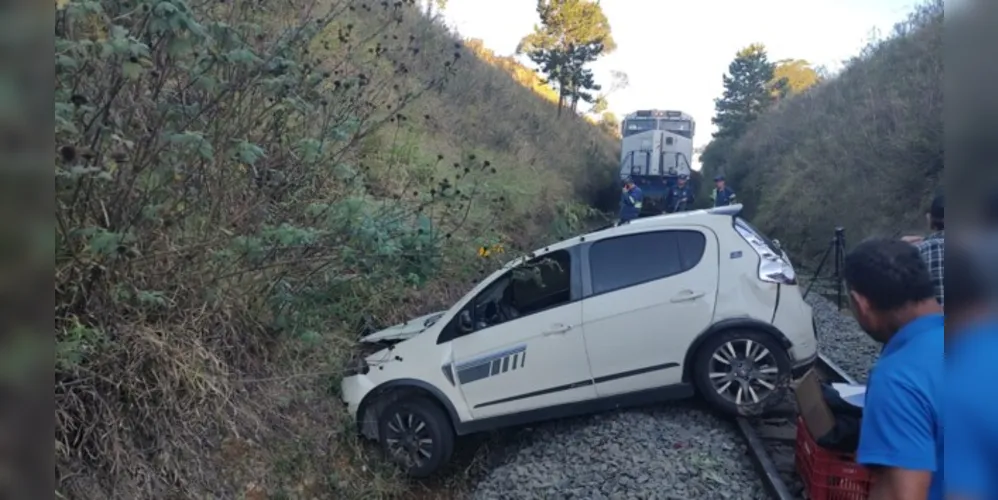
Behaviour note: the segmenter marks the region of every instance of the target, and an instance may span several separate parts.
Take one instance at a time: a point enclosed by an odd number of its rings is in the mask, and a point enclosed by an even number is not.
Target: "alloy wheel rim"
[[[755,404],[763,401],[776,391],[779,377],[779,368],[773,353],[761,343],[748,339],[739,339],[726,342],[717,348],[710,359],[708,375],[715,391],[723,398],[738,405]]]
[[[419,416],[410,412],[396,412],[390,418],[387,424],[387,431],[385,441],[390,454],[396,460],[409,468],[415,468],[422,467],[433,455],[432,451],[433,441],[427,423]]]

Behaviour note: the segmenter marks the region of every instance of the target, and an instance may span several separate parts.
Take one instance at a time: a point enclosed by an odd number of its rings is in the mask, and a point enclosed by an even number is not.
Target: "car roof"
[[[658,229],[665,229],[674,225],[700,224],[709,225],[717,222],[720,218],[737,216],[741,211],[743,206],[738,204],[728,206],[647,217],[634,220],[625,225],[613,226],[563,240],[530,253],[524,258],[516,259],[506,264],[504,268],[512,267],[525,260],[568,248],[586,241],[596,241],[616,236],[628,234],[637,234]]]

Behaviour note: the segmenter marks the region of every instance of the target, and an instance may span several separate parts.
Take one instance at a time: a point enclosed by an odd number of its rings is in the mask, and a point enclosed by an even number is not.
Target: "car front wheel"
[[[379,440],[383,449],[389,458],[398,465],[410,476],[419,478],[431,475],[448,462],[453,452],[454,436],[449,419],[436,403],[422,398],[401,399],[388,405],[381,413],[378,420]]]
[[[780,401],[790,381],[791,365],[787,351],[771,336],[762,332],[747,330],[725,332],[707,340],[697,351],[694,368],[695,382],[702,397],[715,408],[730,414],[745,416],[759,415]]]

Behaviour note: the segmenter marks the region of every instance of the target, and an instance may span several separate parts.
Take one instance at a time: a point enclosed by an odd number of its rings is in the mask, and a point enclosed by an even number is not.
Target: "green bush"
[[[468,289],[468,280],[496,264],[475,254],[480,246],[504,243],[513,251],[539,245],[555,231],[570,232],[586,222],[578,200],[594,190],[593,173],[614,170],[613,141],[578,117],[555,120],[553,107],[501,71],[464,54],[461,43],[418,13],[412,2],[315,1],[194,3],[183,0],[71,0],[60,3],[56,18],[55,159],[56,191],[56,471],[62,496],[84,498],[317,496],[341,498],[374,498],[401,493],[407,486],[380,468],[368,464],[335,397],[339,374],[364,323],[386,324],[443,304]]]

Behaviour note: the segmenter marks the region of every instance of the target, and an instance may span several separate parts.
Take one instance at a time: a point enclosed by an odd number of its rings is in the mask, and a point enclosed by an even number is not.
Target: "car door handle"
[[[563,324],[554,324],[547,330],[544,333],[545,336],[555,335],[559,334],[563,334],[571,330],[572,326]]]
[[[673,303],[677,303],[681,302],[694,300],[704,296],[706,294],[703,292],[696,292],[692,290],[684,290],[675,296],[670,300]]]

